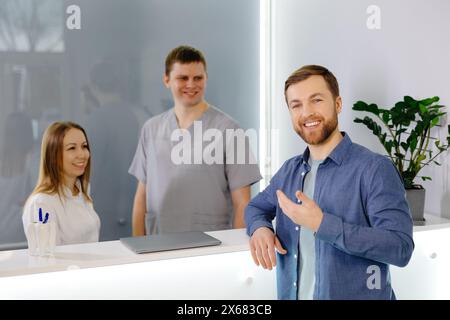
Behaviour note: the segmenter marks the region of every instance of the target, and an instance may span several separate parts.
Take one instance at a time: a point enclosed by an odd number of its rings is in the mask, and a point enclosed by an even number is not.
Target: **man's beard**
[[[319,145],[325,142],[331,135],[334,132],[338,125],[337,113],[335,112],[334,116],[329,120],[325,122],[323,117],[317,118],[312,119],[320,120],[322,128],[320,130],[316,130],[314,133],[306,134],[305,129],[303,125],[304,121],[300,121],[295,128],[295,130],[300,137],[309,145]]]

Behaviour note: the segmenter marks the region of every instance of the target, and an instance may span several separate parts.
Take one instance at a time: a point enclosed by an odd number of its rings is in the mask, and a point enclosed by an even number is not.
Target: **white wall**
[[[438,95],[443,105],[450,105],[450,62],[449,58],[450,46],[448,35],[450,28],[450,2],[446,0],[423,1],[419,0],[408,1],[404,0],[389,1],[385,0],[372,1],[352,0],[331,1],[321,0],[285,0],[273,2],[272,66],[273,70],[274,101],[272,105],[272,127],[279,130],[279,148],[272,153],[277,154],[280,161],[273,169],[281,165],[286,159],[302,152],[305,145],[292,129],[283,94],[285,79],[296,69],[307,64],[321,64],[330,69],[338,79],[344,104],[344,108],[339,119],[340,129],[349,133],[353,141],[362,144],[374,151],[384,153],[381,145],[368,129],[362,125],[353,123],[354,118],[366,114],[350,110],[357,100],[376,103],[380,106],[391,107],[405,95],[422,98]],[[426,212],[450,218],[450,197],[447,153],[445,157],[441,157],[442,167],[424,169],[424,174],[431,176],[433,180],[422,184],[427,188],[426,203]],[[366,11],[370,5],[377,5],[381,11],[381,30],[369,30],[365,24],[369,16]],[[436,133],[444,137],[445,131]]]

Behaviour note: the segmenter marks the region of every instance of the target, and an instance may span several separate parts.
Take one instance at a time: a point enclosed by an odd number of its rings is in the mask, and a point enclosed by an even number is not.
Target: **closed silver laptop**
[[[120,241],[131,250],[138,254],[164,251],[182,249],[210,246],[220,245],[221,241],[203,232],[193,231],[195,232],[189,232],[169,233],[144,236],[120,238]]]

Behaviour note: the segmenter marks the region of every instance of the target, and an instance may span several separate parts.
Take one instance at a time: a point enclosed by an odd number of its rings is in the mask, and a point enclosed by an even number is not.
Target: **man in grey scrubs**
[[[250,199],[250,185],[262,179],[259,170],[250,151],[247,136],[243,147],[236,149],[226,134],[239,131],[240,127],[232,118],[205,101],[204,94],[207,79],[206,62],[202,53],[197,49],[186,46],[179,46],[167,55],[163,80],[166,87],[171,90],[175,106],[167,111],[148,120],[143,127],[137,149],[129,171],[138,181],[133,210],[133,235],[138,236],[146,234],[191,231],[206,231],[245,227],[243,215],[245,207]],[[236,150],[238,160],[240,151],[245,153],[245,161],[235,161]]]

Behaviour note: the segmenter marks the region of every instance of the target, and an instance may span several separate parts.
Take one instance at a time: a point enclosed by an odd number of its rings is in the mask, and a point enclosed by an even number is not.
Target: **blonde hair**
[[[63,188],[63,140],[67,132],[71,129],[77,129],[83,132],[86,139],[88,151],[90,149],[89,144],[85,130],[78,124],[71,122],[55,122],[49,126],[44,133],[41,148],[41,155],[38,182],[31,195],[38,193],[54,194],[58,194],[60,198],[64,195]],[[83,174],[78,178],[80,181],[82,194],[86,200],[92,202],[92,200],[87,192],[89,183],[91,163],[91,157],[89,157],[87,165]]]

